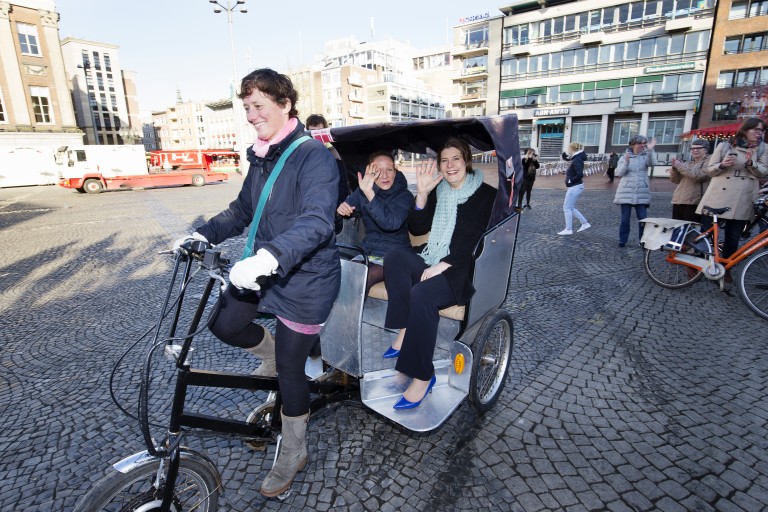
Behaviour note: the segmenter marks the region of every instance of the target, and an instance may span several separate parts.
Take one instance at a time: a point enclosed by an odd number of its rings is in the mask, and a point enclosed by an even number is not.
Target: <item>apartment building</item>
[[[180,92],[177,91],[177,102],[173,107],[160,111],[152,112],[152,126],[154,126],[154,141],[155,149],[167,150],[190,149],[227,149],[231,150],[238,147],[235,113],[232,107],[232,99],[225,99],[208,102],[198,102],[182,101]],[[255,138],[255,134],[250,126],[244,125],[242,131],[247,146]],[[145,126],[144,132],[149,131]],[[248,139],[250,133],[251,140]]]
[[[713,0],[646,0],[542,1],[518,0],[501,7],[502,17],[487,17],[455,28],[464,48],[453,56],[460,62],[454,82],[462,92],[454,106],[470,115],[512,112],[520,118],[520,147],[535,147],[544,158],[556,158],[572,140],[584,143],[589,154],[624,150],[632,133],[641,133],[657,139],[657,150],[662,160],[675,156],[680,149],[681,135],[691,128],[694,115],[700,107],[700,100],[714,15]],[[470,97],[477,93],[481,97],[483,85],[487,88],[485,104]],[[472,81],[469,77],[474,75],[485,80]]]
[[[61,41],[61,48],[68,76],[72,89],[72,96],[78,125],[85,133],[86,144],[104,144],[108,145],[125,144],[130,137],[131,141],[141,137],[141,129],[137,119],[138,109],[135,100],[135,86],[131,81],[133,76],[129,76],[130,91],[134,107],[133,118],[129,113],[123,71],[120,64],[118,46],[99,42],[67,37]]]
[[[768,99],[768,0],[721,0],[717,6],[702,105],[698,129],[724,127],[726,132],[732,132],[734,125],[741,123],[745,117],[765,116]]]
[[[0,145],[70,145],[82,143],[82,132],[77,128],[59,40],[58,27],[59,15],[55,11],[54,0],[14,0],[10,2],[0,0]]]

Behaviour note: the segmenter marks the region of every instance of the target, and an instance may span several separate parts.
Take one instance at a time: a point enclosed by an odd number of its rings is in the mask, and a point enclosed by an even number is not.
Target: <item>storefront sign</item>
[[[458,24],[462,24],[479,21],[484,20],[490,18],[490,12],[485,12],[487,13],[478,14],[466,17],[461,18],[458,20]]]
[[[691,62],[686,63],[672,64],[656,66],[646,67],[644,70],[644,74],[662,73],[674,71],[690,70],[695,69],[695,63]]]
[[[569,115],[570,108],[552,108],[550,109],[538,109],[534,110],[533,115],[534,117],[553,116],[558,116]]]

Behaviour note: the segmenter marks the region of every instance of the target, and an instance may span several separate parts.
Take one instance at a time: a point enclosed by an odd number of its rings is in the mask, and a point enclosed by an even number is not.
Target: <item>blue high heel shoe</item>
[[[411,402],[402,395],[398,401],[394,404],[393,408],[398,410],[403,409],[412,409],[418,407],[420,404],[429,393],[431,393],[433,387],[436,382],[436,378],[433,374],[428,387],[427,390],[421,400],[415,402]]]
[[[389,347],[385,353],[383,354],[383,358],[389,359],[392,358],[396,358],[400,355],[400,350],[394,349],[393,347]]]

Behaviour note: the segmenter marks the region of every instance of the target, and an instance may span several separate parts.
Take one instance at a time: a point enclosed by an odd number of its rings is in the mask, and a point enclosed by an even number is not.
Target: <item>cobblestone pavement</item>
[[[253,451],[236,438],[193,435],[186,440],[213,460],[226,483],[220,503],[223,510],[350,510],[354,511],[539,510],[758,511],[768,508],[768,356],[764,334],[768,323],[751,314],[734,291],[725,294],[706,281],[677,292],[658,288],[644,274],[636,238],[625,249],[616,248],[619,213],[604,178],[592,176],[578,206],[595,227],[570,237],[561,237],[563,192],[554,178],[536,181],[531,210],[524,210],[506,306],[515,320],[513,368],[497,407],[481,416],[464,403],[439,430],[416,435],[353,403],[336,404],[316,415],[309,425],[310,462],[294,483],[294,493],[284,502],[261,498],[257,488],[272,463],[273,445],[266,453]],[[77,499],[119,459],[144,448],[135,422],[121,414],[109,398],[108,383],[114,362],[154,320],[164,297],[171,260],[156,253],[205,218],[221,210],[236,195],[241,179],[235,175],[230,183],[203,187],[113,192],[92,196],[52,187],[0,189],[0,408],[3,426],[0,435],[0,511],[69,511]],[[260,393],[209,391],[190,397],[202,410],[241,418],[264,397]],[[198,342],[194,360],[202,367],[248,371],[254,361],[206,336]],[[139,358],[134,350],[115,373],[119,398],[134,411]],[[161,423],[170,385],[163,378],[153,382],[155,419]],[[651,216],[669,216],[669,188],[654,194]],[[157,359],[159,375],[169,365]]]

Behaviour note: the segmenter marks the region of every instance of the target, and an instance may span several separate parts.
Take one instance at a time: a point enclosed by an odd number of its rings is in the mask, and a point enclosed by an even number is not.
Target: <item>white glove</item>
[[[236,287],[240,289],[245,288],[257,291],[260,290],[260,285],[255,282],[259,277],[272,275],[277,270],[279,263],[270,252],[264,249],[259,249],[255,255],[237,262],[232,268],[229,275],[230,282]]]
[[[180,238],[175,241],[173,245],[173,251],[175,252],[179,251],[180,248],[183,243],[192,240],[196,240],[208,243],[208,240],[202,235],[195,231],[192,235],[186,237]]]

